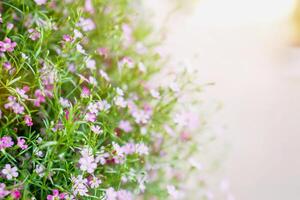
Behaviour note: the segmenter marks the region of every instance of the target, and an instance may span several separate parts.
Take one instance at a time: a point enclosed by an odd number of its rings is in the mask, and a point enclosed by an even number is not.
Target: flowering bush
[[[191,155],[198,149],[189,129],[197,122],[197,117],[188,112],[177,114],[178,110],[176,105],[182,94],[183,81],[179,85],[176,80],[161,78],[169,81],[153,82],[154,74],[159,71],[163,63],[148,36],[152,31],[135,12],[139,2],[123,0],[87,0],[83,1],[61,0],[52,1],[42,0],[5,0],[0,2],[1,14],[0,23],[0,125],[0,166],[1,170],[0,185],[0,199],[105,199],[109,200],[152,199],[175,199],[188,198],[184,192],[188,188],[185,182],[193,169],[201,169],[202,165]]]

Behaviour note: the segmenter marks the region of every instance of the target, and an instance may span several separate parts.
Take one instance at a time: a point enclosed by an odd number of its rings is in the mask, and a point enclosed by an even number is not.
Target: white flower
[[[144,64],[141,62],[139,62],[138,65],[138,69],[143,73],[147,72],[146,71],[146,68]]]
[[[88,196],[88,190],[87,186],[88,180],[81,175],[80,175],[76,177],[72,177],[72,182],[73,184],[72,189],[75,196],[77,195],[84,196]]]
[[[46,0],[34,0],[37,5],[42,5],[46,3],[48,1]]]
[[[89,75],[89,80],[88,81],[91,85],[96,86],[98,85],[96,84],[98,84],[96,79],[94,77],[90,76]]]
[[[88,59],[86,62],[86,67],[91,70],[95,70],[96,68],[96,61],[93,59]]]
[[[124,96],[124,93],[122,89],[118,87],[117,86],[116,91],[119,96]]]
[[[45,174],[45,167],[41,164],[40,164],[36,166],[35,172],[41,177],[43,177]]]
[[[91,174],[92,173],[94,172],[97,167],[97,165],[94,157],[91,153],[89,149],[86,148],[81,151],[81,153],[82,157],[79,160],[80,168],[83,172],[86,171]]]
[[[182,192],[177,190],[173,185],[168,185],[167,188],[168,193],[171,198],[174,199],[181,199],[183,197],[183,193]]]
[[[102,182],[101,180],[96,177],[93,177],[91,181],[89,183],[91,188],[98,188],[99,186]]]
[[[10,164],[6,164],[4,168],[3,170],[2,168],[2,173],[5,175],[8,180],[10,180],[14,178],[18,177],[17,167],[11,167],[11,165]]]
[[[152,90],[151,88],[150,93],[153,98],[160,99],[161,98],[160,94],[157,90],[153,89]]]
[[[106,80],[106,81],[110,81],[110,79],[108,75],[105,71],[101,70],[99,70],[99,72],[100,76]]]
[[[96,134],[99,135],[97,134],[103,133],[103,131],[100,126],[96,125],[92,125],[91,127],[91,131]]]
[[[127,106],[127,102],[122,96],[118,96],[114,98],[114,101],[116,105],[122,108],[125,108]]]
[[[134,112],[133,111],[132,115],[135,119],[135,122],[139,124],[142,123],[140,124],[144,124],[148,123],[149,118],[150,120],[150,115],[143,110],[138,110]]]
[[[76,45],[76,50],[81,53],[84,54],[85,54],[85,49],[84,51],[83,47],[79,44]]]
[[[136,154],[137,153],[140,155],[148,155],[149,153],[149,149],[144,143],[143,143],[136,144],[136,148],[135,146],[136,150]]]
[[[81,38],[83,37],[82,33],[80,31],[76,29],[74,29],[74,39]]]
[[[70,107],[71,104],[70,104],[69,100],[64,98],[60,97],[60,100],[59,101],[62,107],[66,108]]]
[[[86,32],[86,31],[90,31],[96,28],[96,26],[94,22],[93,23],[92,19],[88,18],[89,19],[80,18],[78,23],[77,24],[78,26],[82,28],[82,30]]]

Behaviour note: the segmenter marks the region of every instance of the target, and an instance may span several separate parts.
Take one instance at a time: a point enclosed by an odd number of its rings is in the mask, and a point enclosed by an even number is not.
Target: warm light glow
[[[197,9],[195,17],[193,19],[203,26],[203,25],[223,27],[234,26],[242,26],[252,24],[260,24],[271,23],[275,22],[279,20],[285,19],[290,16],[292,12],[296,2],[296,0],[236,0],[201,0]]]

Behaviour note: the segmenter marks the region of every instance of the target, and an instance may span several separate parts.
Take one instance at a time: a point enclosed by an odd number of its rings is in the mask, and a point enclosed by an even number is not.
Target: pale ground
[[[217,83],[207,91],[206,96],[207,100],[223,102],[224,109],[217,115],[216,126],[225,122],[228,128],[225,133],[232,146],[225,168],[224,174],[231,182],[231,188],[237,200],[300,200],[300,160],[299,155],[300,143],[300,51],[292,50],[289,46],[289,28],[286,22],[286,14],[290,8],[286,0],[238,0],[214,0],[204,1],[187,13],[174,16],[169,22],[167,28],[168,38],[164,45],[175,59],[189,60],[191,66],[198,68],[200,72],[199,79],[201,83],[208,81]],[[152,0],[148,2],[157,12],[157,17],[152,19],[158,24],[168,9],[164,1]]]

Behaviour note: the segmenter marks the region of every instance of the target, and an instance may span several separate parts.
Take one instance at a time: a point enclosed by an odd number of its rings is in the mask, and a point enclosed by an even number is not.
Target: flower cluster
[[[0,5],[0,169],[0,199],[43,199],[52,200],[95,199],[118,200],[149,199],[184,199],[189,190],[186,188],[187,174],[204,168],[200,160],[194,159],[193,154],[199,150],[196,138],[192,133],[199,124],[197,116],[187,111],[179,103],[183,95],[185,77],[181,76],[182,84],[177,77],[159,72],[164,63],[149,36],[150,27],[144,21],[142,15],[133,14],[138,1],[115,0],[111,1],[89,0],[40,0],[14,1],[4,0]],[[160,82],[154,81],[157,74],[163,75]],[[206,185],[201,178],[200,183],[195,185]],[[199,198],[206,198],[206,194],[202,194]]]

